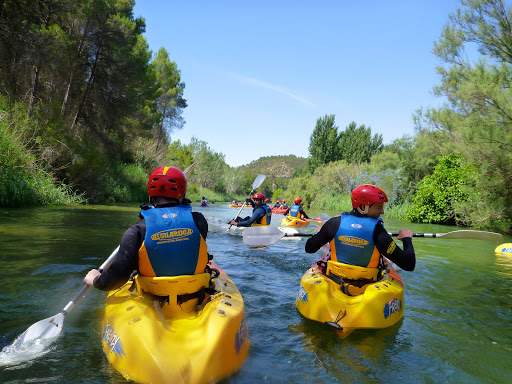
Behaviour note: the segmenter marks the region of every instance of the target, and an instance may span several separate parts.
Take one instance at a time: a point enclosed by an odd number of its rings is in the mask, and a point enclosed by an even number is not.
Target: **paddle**
[[[83,298],[90,288],[87,284],[84,284],[80,291],[76,295],[63,309],[62,311],[54,316],[44,319],[32,325],[24,332],[16,338],[12,345],[15,346],[19,346],[23,343],[38,339],[48,339],[57,336],[62,330],[65,316],[69,313],[80,299]],[[119,250],[119,245],[99,268],[99,272],[101,272],[110,265],[115,258]],[[192,171],[197,166],[198,162],[195,162],[187,168],[184,172],[185,176]]]
[[[413,237],[437,238],[442,237],[446,239],[464,239],[479,240],[494,241],[498,242],[503,240],[503,235],[498,233],[482,231],[470,230],[459,230],[446,233],[413,233]],[[387,232],[391,236],[398,236],[398,232]]]
[[[261,174],[257,176],[253,183],[251,193],[250,191],[249,195],[252,195],[252,192],[262,184],[266,177],[266,175],[263,175]],[[246,201],[245,200],[240,209],[236,215],[233,220],[235,220],[239,215],[242,210],[245,206],[246,205]],[[230,229],[232,225],[230,223],[228,230]]]
[[[84,297],[87,292],[91,287],[86,284],[84,284],[82,288],[72,300],[65,306],[61,312],[56,315],[40,321],[32,325],[12,343],[14,346],[18,346],[26,342],[38,339],[46,339],[55,337],[61,332],[65,316],[69,313],[80,299]],[[110,265],[118,253],[119,245],[99,268],[100,272]]]
[[[254,247],[260,247],[272,245],[284,237],[296,236],[307,237],[313,236],[313,234],[299,233],[285,233],[275,227],[248,227],[243,234],[243,242],[248,245]],[[498,233],[470,230],[459,230],[446,233],[413,233],[413,237],[436,238],[443,237],[447,239],[467,239],[476,240],[499,241],[503,239],[502,235]],[[398,232],[387,232],[392,236],[398,236]]]

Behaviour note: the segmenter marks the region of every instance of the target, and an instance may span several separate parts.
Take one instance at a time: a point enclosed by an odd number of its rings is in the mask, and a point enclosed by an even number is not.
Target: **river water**
[[[345,339],[339,339],[329,327],[303,318],[294,306],[301,276],[319,256],[304,253],[304,241],[280,241],[264,250],[252,250],[243,244],[241,237],[226,234],[217,224],[232,218],[238,210],[219,203],[210,207],[193,209],[204,213],[211,225],[207,242],[214,259],[232,279],[244,296],[251,348],[245,365],[223,383],[510,383],[512,378],[512,258],[493,254],[497,243],[475,240],[413,239],[418,264],[414,272],[399,271],[405,285],[405,312],[402,320],[390,328],[382,330],[356,330]],[[125,229],[138,220],[136,206],[67,206],[21,209],[0,209],[0,282],[0,350],[0,383],[125,383],[124,379],[108,363],[101,346],[101,321],[106,293],[94,289],[67,315],[62,334],[53,343],[28,351],[8,352],[12,341],[33,323],[58,313],[81,288],[83,277],[89,269],[99,266],[117,245]],[[384,219],[389,232],[406,226],[417,232],[447,232],[458,228],[432,225],[417,225]],[[278,226],[282,217],[275,214],[273,225]],[[505,237],[504,242],[512,242],[512,237]],[[250,209],[244,209],[244,215],[250,215]]]

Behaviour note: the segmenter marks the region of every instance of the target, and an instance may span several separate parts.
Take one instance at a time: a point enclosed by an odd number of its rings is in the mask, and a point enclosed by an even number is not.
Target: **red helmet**
[[[253,195],[252,198],[255,199],[255,198],[257,199],[261,199],[263,202],[265,199],[265,198],[263,194],[261,193],[257,193]]]
[[[161,196],[179,199],[185,195],[187,190],[187,182],[185,174],[179,169],[172,167],[159,167],[152,172],[149,177],[147,187],[149,196]]]
[[[282,204],[286,203],[285,202],[285,200],[282,200]]]
[[[388,201],[388,198],[383,190],[375,186],[366,184],[356,187],[353,191],[351,197],[352,205],[354,209],[358,208],[359,206],[364,205],[369,206],[375,203],[383,203]]]
[[[300,204],[302,201],[302,199],[300,198],[295,198],[294,201],[295,204]]]
[[[279,202],[279,200],[277,200],[276,203],[277,205]]]

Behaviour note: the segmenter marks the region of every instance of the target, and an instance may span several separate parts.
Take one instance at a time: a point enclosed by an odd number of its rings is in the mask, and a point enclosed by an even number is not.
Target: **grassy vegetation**
[[[37,129],[33,122],[26,115],[21,107],[16,105],[11,108],[6,107],[4,99],[0,99],[0,206],[17,207],[31,205],[48,205],[83,202],[83,198],[75,193],[66,185],[55,181],[51,174],[46,171],[45,159],[40,155],[44,152],[44,144],[39,140],[34,141],[34,136]]]

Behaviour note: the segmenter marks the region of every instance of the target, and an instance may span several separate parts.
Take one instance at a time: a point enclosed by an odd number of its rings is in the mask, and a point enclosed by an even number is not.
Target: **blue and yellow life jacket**
[[[207,246],[205,240],[200,233],[193,219],[191,205],[178,205],[177,206],[145,210],[141,212],[146,224],[146,231],[143,243],[139,250],[139,270],[142,275],[151,277],[160,276],[170,276],[191,275],[204,273],[208,259]]]
[[[330,244],[331,254],[331,261],[364,267],[377,268],[380,260],[380,253],[375,246],[373,238],[376,226],[383,220],[380,217],[376,219],[369,217],[359,217],[346,213],[342,213],[339,229]]]
[[[271,222],[271,218],[272,214],[271,208],[267,206],[269,205],[264,204],[263,206],[257,207],[253,209],[253,213],[258,208],[264,208],[266,213],[263,217],[251,225],[254,226],[269,226]]]
[[[290,207],[289,215],[290,217],[294,217],[300,219],[301,219],[300,209],[300,205],[295,205],[295,204]]]

